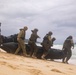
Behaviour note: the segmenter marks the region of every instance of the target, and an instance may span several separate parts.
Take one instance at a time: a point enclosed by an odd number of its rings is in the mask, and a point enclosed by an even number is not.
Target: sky
[[[34,29],[34,28],[38,28],[38,35],[42,38],[38,39],[37,40],[37,41],[42,42],[44,36],[50,31],[54,32],[53,33],[52,37],[55,37],[56,39],[55,44],[63,44],[64,40],[70,35],[72,35],[75,43],[76,41],[76,0],[0,0],[0,14],[1,30],[1,34],[7,36],[14,34],[19,33],[19,29],[25,27],[23,26],[27,26],[28,28],[28,29],[26,33],[26,38],[27,40],[30,36],[32,32],[30,31]]]

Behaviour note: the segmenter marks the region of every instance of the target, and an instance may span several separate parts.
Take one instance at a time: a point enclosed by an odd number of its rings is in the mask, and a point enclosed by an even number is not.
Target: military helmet
[[[50,35],[54,34],[50,31],[47,33]]]
[[[29,28],[26,26],[24,26],[24,29],[27,30]]]
[[[72,39],[72,38],[71,34],[68,38],[68,39]]]
[[[56,39],[57,38],[53,37],[52,40],[55,41]]]
[[[38,30],[36,27],[34,30],[30,30],[33,32],[37,32]]]

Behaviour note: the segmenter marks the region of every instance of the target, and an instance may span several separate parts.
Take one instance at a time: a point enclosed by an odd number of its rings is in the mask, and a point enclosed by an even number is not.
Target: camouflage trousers
[[[20,39],[18,41],[18,47],[15,52],[15,54],[19,54],[18,53],[21,49],[23,51],[23,55],[27,56],[26,55],[26,46],[24,40]]]
[[[30,43],[29,41],[30,51],[30,56],[36,56],[37,51],[38,49],[36,44],[34,43],[36,42],[31,41]]]
[[[72,56],[72,52],[70,48],[68,49],[69,48],[66,49],[65,47],[64,53],[64,57],[62,61],[63,62],[68,63],[68,61],[71,57]]]

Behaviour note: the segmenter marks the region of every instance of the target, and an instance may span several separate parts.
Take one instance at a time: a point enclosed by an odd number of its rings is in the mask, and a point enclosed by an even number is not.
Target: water
[[[72,64],[76,65],[76,46],[75,44],[74,49],[70,49],[72,50],[72,55],[69,61],[67,61],[71,64]],[[55,45],[51,48],[62,49],[62,45]]]
[[[75,44],[74,49],[70,49],[72,50],[72,55],[69,61],[67,61],[71,64],[72,64],[76,65],[76,46]],[[62,50],[62,46],[64,45],[53,45],[54,46],[51,48],[60,49]],[[56,61],[62,62],[62,60],[57,60],[59,59],[55,60]],[[42,45],[38,44],[36,45],[40,46]]]
[[[72,56],[68,62],[71,64],[72,64],[76,65],[76,44],[73,50],[72,48]],[[54,46],[51,48],[60,49],[62,50],[62,46],[64,45],[53,45]],[[39,43],[36,43],[38,47],[39,46],[43,46]],[[62,62],[62,60],[57,60],[59,59],[55,60],[56,61]]]

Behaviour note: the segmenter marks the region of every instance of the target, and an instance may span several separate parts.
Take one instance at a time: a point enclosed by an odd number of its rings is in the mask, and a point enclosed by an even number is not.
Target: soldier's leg
[[[30,52],[30,57],[32,57],[34,51],[33,47]]]
[[[62,60],[63,63],[67,62],[66,61],[66,57],[64,56]]]
[[[72,55],[72,51],[70,50],[69,49],[68,54],[66,59],[66,63],[68,63],[68,61],[71,57]]]
[[[43,47],[43,53],[41,57],[43,59],[44,59],[46,50],[46,46],[45,45],[47,44],[44,44]]]
[[[19,52],[21,48],[19,43],[18,42],[18,47],[15,52],[14,54],[18,54],[18,52]]]
[[[28,55],[26,53],[26,46],[23,39],[22,41],[21,39],[20,44],[20,45],[24,55],[24,56]]]
[[[32,53],[31,55],[31,51],[32,49],[30,43],[29,45],[29,49],[30,49],[29,55],[31,58]]]
[[[31,45],[30,49],[31,47],[30,55],[32,58],[32,56],[34,52],[34,47],[32,43]]]
[[[66,49],[62,52],[64,52],[64,56],[63,57],[62,62],[65,63],[65,60],[67,56],[67,50]]]
[[[42,56],[42,60],[43,58],[45,61],[45,57],[48,53],[48,50],[44,50],[44,52]]]
[[[35,43],[34,45],[34,49],[33,56],[36,57],[36,54],[38,49]]]

